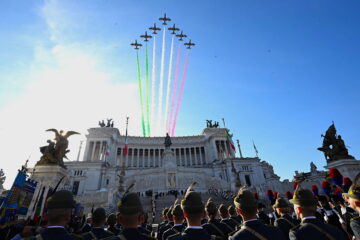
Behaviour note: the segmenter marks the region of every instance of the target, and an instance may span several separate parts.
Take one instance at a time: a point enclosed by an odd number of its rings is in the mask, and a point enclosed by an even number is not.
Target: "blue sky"
[[[137,94],[135,56],[128,44],[159,18],[165,11],[197,45],[191,52],[189,66],[177,128],[176,135],[198,135],[205,126],[205,119],[219,120],[225,118],[226,124],[234,134],[234,140],[240,139],[245,156],[253,156],[252,139],[256,144],[261,158],[273,164],[276,173],[283,178],[291,178],[295,170],[308,171],[311,160],[319,167],[326,165],[323,156],[316,148],[322,144],[321,136],[333,120],[353,156],[359,157],[360,132],[359,93],[360,60],[359,1],[255,1],[129,1],[72,1],[68,0],[30,1],[0,1],[0,97],[0,139],[2,154],[6,162],[1,165],[8,177],[6,186],[10,185],[18,167],[31,154],[30,165],[34,164],[39,158],[38,148],[52,135],[43,132],[47,128],[53,127],[68,130],[77,130],[84,134],[102,118],[113,117],[120,131],[124,133],[124,120],[127,115],[131,116],[130,134],[140,135],[139,106]],[[77,148],[82,137],[71,138],[72,159],[76,157]],[[22,151],[16,150],[20,144]]]

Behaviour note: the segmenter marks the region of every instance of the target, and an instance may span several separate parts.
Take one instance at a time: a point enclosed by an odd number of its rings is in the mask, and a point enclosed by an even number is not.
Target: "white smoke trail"
[[[168,76],[168,80],[166,98],[165,116],[165,118],[164,125],[167,132],[168,130],[169,126],[168,117],[169,113],[169,109],[170,103],[169,105],[170,95],[171,82],[172,72],[173,59],[174,41],[175,35],[172,36],[171,46],[169,63]]]
[[[152,131],[152,135],[154,135],[155,131],[154,125],[155,121],[155,107],[156,85],[156,37],[154,34],[153,39],[153,46],[152,71],[152,81],[151,100],[151,119]]]
[[[165,53],[165,43],[166,37],[165,39],[166,33],[166,29],[164,25],[163,31],[162,48],[161,62],[160,75],[159,92],[158,111],[158,115],[157,122],[158,126],[157,128],[159,132],[159,134],[163,135],[162,117],[163,99],[163,90],[164,72]]]

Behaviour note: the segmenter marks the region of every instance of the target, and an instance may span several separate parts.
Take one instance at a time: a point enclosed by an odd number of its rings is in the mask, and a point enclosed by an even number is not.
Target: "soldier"
[[[139,196],[135,193],[126,193],[118,204],[119,218],[119,222],[122,226],[123,230],[118,236],[121,240],[144,240],[155,239],[148,235],[141,233],[138,229],[138,225],[144,221],[143,208]]]
[[[72,213],[73,208],[75,208],[75,203],[72,193],[68,191],[64,190],[60,190],[55,193],[47,200],[48,216],[48,227],[45,229],[38,235],[29,239],[34,240],[38,239],[47,240],[74,240],[78,239],[78,238],[69,234],[65,228],[71,219]]]
[[[210,235],[205,231],[201,225],[201,220],[204,215],[204,205],[201,198],[200,194],[192,190],[192,186],[196,183],[192,183],[189,187],[185,194],[184,198],[181,202],[181,206],[184,213],[184,216],[187,221],[187,227],[184,232],[176,236],[171,240],[210,240]]]
[[[162,225],[159,229],[158,232],[157,239],[163,239],[163,233],[169,229],[173,227],[174,224],[173,219],[172,211],[171,207],[169,208],[168,209],[166,213],[166,219],[168,220],[167,224]]]
[[[85,240],[92,240],[109,239],[113,240],[117,239],[113,233],[104,229],[105,224],[106,220],[106,213],[104,208],[96,208],[92,215],[92,227],[91,231],[82,235]]]
[[[185,227],[183,223],[184,222],[184,218],[183,211],[180,204],[176,204],[172,209],[172,213],[174,224],[174,226],[164,232],[162,239],[165,240],[170,239],[175,235],[182,232],[183,231]]]
[[[224,204],[221,204],[218,209],[218,210],[221,220],[220,222],[224,224],[229,228],[230,232],[233,232],[235,230],[236,224],[231,220],[230,219],[229,215],[228,210]]]
[[[217,214],[218,210],[214,202],[212,202],[210,197],[205,206],[205,210],[208,217],[209,218],[208,223],[204,224],[203,227],[211,236],[215,236],[219,239],[227,239],[230,232],[231,232],[229,228],[227,226],[216,219]]]
[[[229,237],[229,240],[239,240],[243,239],[252,240],[283,240],[285,239],[283,235],[280,230],[270,226],[265,225],[261,220],[257,219],[257,208],[258,204],[253,194],[249,191],[241,188],[238,193],[234,200],[234,205],[235,203],[237,213],[242,216],[243,221],[244,221],[242,225],[240,230],[235,233],[234,235]]]
[[[237,215],[235,208],[233,205],[231,205],[228,207],[228,211],[230,215],[230,219],[236,224],[236,228],[242,223],[242,219],[241,216]]]
[[[108,226],[107,230],[111,232],[115,235],[118,235],[120,233],[120,229],[119,229],[115,226],[117,219],[116,215],[113,213],[112,213],[108,216],[107,220],[107,224]]]
[[[356,177],[352,185],[349,189],[348,193],[344,193],[343,195],[345,199],[346,200],[347,200],[350,206],[354,209],[360,214],[360,184],[357,183],[360,177],[360,172]],[[350,221],[350,226],[354,234],[357,239],[360,239],[360,217],[358,216],[353,218]]]
[[[294,219],[289,215],[290,211],[290,207],[287,201],[283,198],[278,198],[273,206],[276,212],[280,217],[275,220],[274,225],[274,226],[279,228],[283,233],[286,239],[289,239],[289,233],[290,229],[298,225],[299,221]]]
[[[262,220],[265,224],[270,225],[271,222],[269,217],[268,216],[264,211],[264,209],[266,206],[262,203],[258,203],[258,207],[257,218]]]
[[[163,226],[168,224],[169,220],[168,219],[167,214],[169,210],[170,209],[167,208],[163,209],[162,213],[162,217],[163,221],[159,224],[158,223],[157,234],[157,239],[161,240],[162,239],[158,237],[160,237],[159,234],[160,230]]]
[[[92,222],[92,218],[90,217],[89,216],[86,220],[86,223],[82,228],[81,232],[83,233],[90,232],[92,227],[91,226]]]
[[[300,189],[300,183],[294,193],[293,198],[289,201],[294,205],[294,209],[297,216],[301,219],[301,223],[297,226],[290,230],[289,237],[292,240],[301,239],[308,240],[314,239],[319,240],[344,240],[348,239],[346,235],[340,230],[330,225],[322,223],[321,221],[316,218],[317,199],[313,195],[311,191],[307,189]]]

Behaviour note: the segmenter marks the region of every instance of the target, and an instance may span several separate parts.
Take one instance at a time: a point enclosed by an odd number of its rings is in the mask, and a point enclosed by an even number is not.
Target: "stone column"
[[[192,154],[192,150],[191,152],[192,148],[189,148],[190,164],[191,166],[195,165],[193,161]]]
[[[162,166],[161,159],[161,150],[159,147],[158,151],[159,155],[158,156],[158,162],[159,160],[158,164],[159,162],[158,166],[161,167]]]
[[[96,145],[96,141],[91,141],[93,142],[93,146],[91,156],[90,161],[94,161],[94,157]]]
[[[132,167],[135,167],[134,156],[135,148],[132,148],[131,153],[132,151],[131,159],[131,163],[130,163]]]
[[[204,164],[204,162],[202,158],[202,147],[199,147],[199,152],[200,164]]]
[[[198,165],[200,165],[200,163],[197,155],[197,151],[198,147],[195,147],[194,150],[195,163]]]

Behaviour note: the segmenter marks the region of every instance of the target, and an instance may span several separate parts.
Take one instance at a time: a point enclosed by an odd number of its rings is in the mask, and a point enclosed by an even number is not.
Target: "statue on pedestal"
[[[4,189],[3,186],[3,185],[5,181],[6,177],[3,171],[3,169],[0,169],[0,190]]]
[[[171,139],[168,133],[167,132],[165,139],[164,146],[165,144],[165,149],[170,149],[170,147],[172,144]]]
[[[48,145],[46,146],[40,147],[40,152],[43,154],[40,159],[36,164],[37,165],[58,165],[64,167],[63,157],[64,158],[68,159],[67,158],[66,154],[71,151],[68,149],[68,137],[75,134],[79,134],[78,132],[72,131],[68,131],[65,135],[63,130],[62,129],[59,133],[56,129],[49,129],[45,131],[51,131],[55,133],[55,142],[50,140],[47,141]]]
[[[320,135],[324,138],[322,147],[317,148],[318,150],[323,152],[327,163],[343,159],[354,159],[354,157],[348,154],[348,150],[345,145],[345,144],[340,135],[337,135],[336,130],[334,123],[333,123],[328,129],[325,134],[326,135]]]

